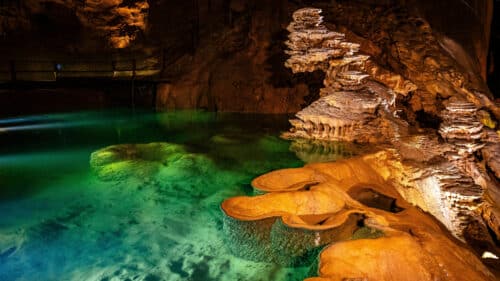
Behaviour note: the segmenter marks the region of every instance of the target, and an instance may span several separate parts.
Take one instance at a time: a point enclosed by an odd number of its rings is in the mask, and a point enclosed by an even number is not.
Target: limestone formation
[[[393,143],[403,161],[410,161],[418,163],[423,163],[427,164],[434,159],[441,157],[447,153],[453,151],[454,147],[448,143],[438,140],[438,136],[432,132],[426,132],[426,134],[420,134],[410,135],[400,138],[399,141]]]
[[[361,140],[370,137],[366,132],[371,132],[376,134],[376,128],[367,124],[375,117],[374,113],[380,104],[380,99],[368,93],[340,92],[336,94],[323,97],[313,103],[308,107],[296,114],[297,119],[290,120],[293,127],[290,133],[285,133],[283,137],[296,137],[309,138],[323,140],[343,140],[348,141]]]
[[[487,130],[485,138],[485,147],[482,151],[482,154],[488,166],[492,171],[496,177],[500,179],[500,137],[498,133],[490,130]]]
[[[385,142],[398,149],[398,154],[408,169],[405,173],[408,179],[400,179],[401,183],[406,182],[407,188],[398,189],[408,201],[430,212],[446,225],[456,237],[463,239],[469,224],[475,222],[484,225],[480,218],[488,189],[496,188],[496,182],[491,180],[486,170],[476,157],[476,152],[483,149],[487,167],[495,173],[498,169],[495,153],[498,141],[485,141],[485,125],[493,129],[498,123],[491,118],[490,112],[495,116],[499,109],[481,92],[482,86],[469,79],[437,43],[429,47],[428,42],[437,42],[429,25],[422,19],[410,16],[389,19],[377,17],[376,11],[367,11],[369,21],[373,21],[385,32],[393,32],[400,41],[389,43],[371,30],[355,35],[347,28],[341,27],[345,47],[350,46],[350,52],[339,52],[340,56],[327,57],[329,66],[326,72],[324,88],[320,90],[321,98],[296,114],[297,119],[289,120],[293,127],[289,132],[282,134],[286,138],[296,138],[315,139],[324,141]],[[435,115],[437,122],[441,121],[437,131],[443,140],[437,140],[434,130],[425,130],[425,134],[411,135],[407,121],[419,124],[415,117],[416,110]],[[339,23],[349,23],[359,31],[365,30],[366,26],[359,26],[356,21],[346,19],[344,11],[363,17],[355,5],[338,5],[334,12]],[[390,49],[389,59],[383,67],[383,49]],[[356,53],[363,47],[366,52],[376,56],[372,59]],[[398,99],[410,100],[409,108],[397,103]],[[345,41],[347,37],[355,43]],[[402,10],[395,13],[407,14]],[[491,222],[491,216],[484,219]]]
[[[370,54],[374,60],[384,68],[402,76],[417,87],[419,91],[414,91],[410,97],[410,106],[413,111],[422,110],[431,114],[437,115],[438,111],[439,98],[446,98],[452,96],[457,96],[467,99],[479,108],[485,108],[491,112],[496,119],[500,118],[500,109],[494,103],[485,84],[478,73],[471,73],[469,69],[465,69],[453,58],[461,56],[449,49],[445,49],[443,42],[436,34],[429,23],[423,18],[415,16],[412,12],[404,7],[400,6],[389,9],[382,4],[376,8],[370,5],[361,5],[357,3],[335,2],[330,7],[332,22],[341,29],[347,29],[356,33],[356,37],[361,38],[362,42],[355,40],[353,36],[349,36],[350,40],[361,44],[360,51]],[[424,98],[433,101],[422,105],[418,101]],[[367,67],[367,72],[373,74]]]
[[[120,0],[88,0],[80,1],[58,0],[30,0],[24,3],[25,7],[33,13],[38,13],[43,11],[43,5],[47,3],[56,3],[67,7],[75,11],[75,14],[83,25],[96,30],[107,38],[112,47],[117,48],[124,48],[129,46],[136,38],[139,33],[146,31],[149,5],[147,0],[126,1]]]
[[[286,138],[301,138],[321,140],[371,142],[387,141],[390,136],[398,135],[402,124],[391,118],[380,119],[384,115],[393,115],[388,106],[394,106],[395,93],[381,84],[372,81],[370,87],[366,87],[369,75],[362,71],[369,56],[358,54],[360,44],[345,41],[345,34],[331,31],[322,25],[321,10],[312,8],[304,8],[295,12],[293,16],[294,20],[287,29],[291,32],[286,45],[291,49],[286,53],[292,56],[284,63],[295,73],[319,70],[325,71],[324,88],[319,91],[322,98],[296,114],[297,119],[289,120],[293,127],[290,132],[282,135]],[[402,86],[398,84],[404,83],[397,79],[396,86],[413,88],[409,83]],[[381,108],[383,112],[376,112]]]
[[[393,180],[399,178],[397,169],[391,167],[399,165],[394,161],[396,156],[390,151],[376,153],[335,162],[310,164],[301,169],[275,171],[256,179],[260,186],[264,186],[269,193],[252,197],[241,196],[228,199],[222,203],[222,208],[231,223],[225,225],[226,231],[260,221],[270,226],[266,229],[272,234],[273,224],[280,223],[296,229],[295,233],[302,231],[322,231],[333,229],[338,230],[328,243],[334,242],[320,254],[319,277],[314,277],[306,280],[351,280],[355,279],[382,280],[481,280],[494,280],[496,279],[469,249],[449,236],[442,226],[431,217],[404,201],[391,183],[399,184]],[[344,226],[347,231],[353,233],[352,226],[347,218],[358,218],[358,225],[364,225],[383,232],[383,238],[352,240],[345,240],[345,232],[340,230]],[[260,235],[259,241],[266,241],[270,234],[249,231],[234,237],[234,247],[246,243],[245,239],[255,239],[253,235]],[[439,175],[440,180],[449,184],[448,189],[451,190],[457,186],[449,181],[450,177]],[[318,235],[317,245],[324,245],[323,236]],[[311,186],[311,179],[319,182]],[[455,198],[455,203],[464,198]],[[308,251],[300,251],[304,256]],[[284,252],[291,251],[285,247]],[[469,199],[475,196],[472,192]],[[396,264],[399,270],[393,269]]]
[[[311,72],[320,69],[325,71],[328,67],[328,60],[335,56],[341,56],[349,50],[340,47],[345,35],[336,32],[330,31],[322,24],[323,20],[321,14],[321,9],[309,8],[303,8],[294,12],[293,17],[293,22],[291,22],[287,29],[290,33],[289,40],[285,42],[289,49],[285,52],[291,57],[285,62],[285,66],[291,68],[294,73],[303,72]]]
[[[445,109],[441,113],[442,122],[440,125],[439,132],[444,139],[456,146],[459,155],[470,154],[482,148],[484,145],[481,141],[484,135],[483,130],[483,125],[477,118],[477,109],[475,105],[465,100],[452,99],[445,103]]]
[[[305,72],[311,72],[317,70],[321,70],[326,71],[325,86],[337,89],[357,89],[368,76],[360,71],[355,69],[351,69],[351,67],[358,67],[369,58],[363,55],[356,55],[359,50],[359,44],[349,42],[345,41],[345,35],[328,29],[323,24],[323,19],[321,15],[321,9],[311,8],[303,8],[294,12],[293,19],[287,29],[290,33],[289,40],[285,42],[289,49],[285,52],[291,57],[285,62],[285,66],[290,68],[294,73]]]
[[[186,152],[183,146],[174,144],[164,143],[150,143],[148,144],[127,144],[110,146],[93,152],[90,157],[90,165],[93,170],[100,179],[107,181],[113,180],[114,181],[132,177],[137,178],[148,178],[157,174],[163,166],[163,163],[167,163],[178,158]]]
[[[302,9],[293,14],[288,43],[290,57],[285,64],[295,72],[325,71],[324,87],[320,91],[320,98],[296,114],[296,118],[289,121],[294,127],[282,136],[293,140],[326,141],[375,142],[391,148],[382,152],[330,163],[311,163],[300,169],[278,170],[260,177],[253,182],[255,188],[266,193],[255,197],[237,197],[226,200],[221,206],[233,227],[249,223],[254,226],[264,221],[267,227],[264,233],[272,233],[276,225],[303,231],[336,231],[330,242],[337,242],[326,248],[320,256],[319,277],[308,280],[490,280],[495,279],[462,242],[481,241],[482,245],[475,250],[498,252],[487,228],[500,238],[500,190],[498,186],[499,166],[499,136],[496,132],[500,110],[488,96],[488,90],[456,62],[439,43],[426,20],[409,15],[404,9],[373,9],[344,1],[332,4],[337,31],[331,31],[322,23],[321,10],[312,8]],[[352,231],[351,219],[358,219],[360,223],[383,232],[385,237],[378,240],[342,241],[345,234]],[[252,231],[246,228],[242,240],[252,236]],[[432,215],[437,221],[419,211],[416,206]],[[273,240],[261,233],[261,242]],[[301,245],[301,254],[310,246]],[[402,270],[396,271],[390,268],[395,265]],[[295,147],[300,152],[303,145]]]
[[[494,181],[488,181],[489,185],[487,187],[485,197],[485,202],[482,208],[482,216],[485,222],[496,235],[497,238],[500,237],[500,188],[494,184]],[[495,176],[498,180],[500,177],[500,138],[497,132],[487,130],[485,140],[485,146],[481,152],[488,170],[491,171],[491,177]]]
[[[454,244],[451,240],[432,237],[425,233],[420,232],[415,235],[402,234],[374,239],[365,239],[346,241],[330,245],[320,254],[319,277],[308,278],[307,281],[367,280],[380,281],[441,280],[495,280],[492,274],[480,269],[477,258],[470,252]]]
[[[203,197],[216,192],[217,184],[225,184],[225,177],[214,178],[216,166],[210,158],[203,154],[199,154],[188,152],[185,146],[171,143],[155,142],[157,143],[112,145],[93,152],[90,157],[90,166],[97,178],[103,181],[118,183],[130,186],[136,184],[140,186],[148,185],[155,186],[160,189],[166,194],[173,193],[177,196]],[[207,186],[203,190],[190,188],[194,185]]]
[[[479,210],[483,200],[484,189],[473,181],[473,179],[462,172],[454,163],[445,160],[440,162],[419,167],[409,164],[405,168],[411,170],[408,172],[402,172],[402,177],[407,178],[401,181],[407,182],[404,187],[400,186],[398,190],[403,197],[409,202],[417,206],[430,213],[445,225],[455,237],[464,240],[464,232],[469,224],[480,217]]]
[[[403,96],[407,96],[408,94],[417,90],[418,88],[414,83],[400,75],[386,69],[378,64],[372,60],[367,60],[363,66],[364,71],[374,80],[383,84],[394,91],[396,93]]]

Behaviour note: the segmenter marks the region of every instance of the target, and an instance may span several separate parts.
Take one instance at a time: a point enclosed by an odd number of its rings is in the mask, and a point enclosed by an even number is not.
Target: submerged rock
[[[194,198],[207,196],[213,193],[230,178],[223,176],[216,177],[216,164],[205,155],[188,152],[184,146],[170,143],[150,143],[148,144],[126,144],[109,146],[92,153],[90,159],[90,166],[100,180],[118,182],[134,180],[139,183],[139,187],[145,185],[157,186],[158,192],[167,194],[173,192],[179,196],[179,192]]]
[[[90,166],[100,179],[107,181],[113,181],[122,180],[130,177],[143,178],[148,178],[156,175],[162,167],[166,167],[175,162],[187,153],[183,146],[169,143],[150,143],[148,144],[131,144],[113,145],[99,150],[92,153],[90,157]]]

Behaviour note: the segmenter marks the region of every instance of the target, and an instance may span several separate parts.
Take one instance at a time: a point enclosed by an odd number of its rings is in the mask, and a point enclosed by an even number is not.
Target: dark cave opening
[[[378,209],[393,213],[398,213],[404,210],[404,209],[398,206],[395,198],[390,197],[383,194],[370,187],[354,187],[349,190],[348,193],[352,198],[369,207]]]
[[[441,122],[441,118],[433,114],[431,114],[423,110],[419,110],[415,112],[416,116],[416,120],[422,128],[427,128],[438,129]]]

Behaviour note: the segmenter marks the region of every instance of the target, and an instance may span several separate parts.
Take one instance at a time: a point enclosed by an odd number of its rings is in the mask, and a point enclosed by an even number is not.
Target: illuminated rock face
[[[243,244],[250,239],[254,248],[274,241],[272,234],[275,228],[284,227],[294,234],[305,232],[318,237],[317,244],[294,244],[300,251],[285,250],[284,253],[294,253],[296,260],[316,247],[332,243],[320,255],[319,277],[308,280],[492,280],[495,279],[462,242],[473,240],[487,241],[496,250],[485,224],[499,237],[499,215],[500,189],[491,175],[497,173],[498,135],[483,125],[495,129],[496,121],[485,122],[483,117],[478,118],[479,109],[498,118],[499,111],[479,82],[462,71],[458,65],[442,48],[426,21],[397,10],[382,17],[384,9],[358,10],[347,1],[331,4],[339,22],[354,26],[356,33],[338,25],[338,33],[323,27],[319,9],[302,9],[296,12],[289,27],[289,60],[285,63],[294,73],[320,70],[326,73],[321,98],[296,114],[297,119],[289,120],[293,127],[284,137],[324,141],[383,142],[392,148],[379,153],[330,163],[307,164],[304,168],[275,171],[255,179],[252,185],[264,195],[252,197],[234,197],[223,202],[222,208],[227,216],[226,230],[233,233],[235,244]],[[360,224],[383,232],[385,237],[373,240],[344,241],[346,233],[355,233],[351,223],[354,218]],[[433,126],[426,128],[418,115],[423,112],[436,119]],[[325,231],[333,231],[328,241],[321,235]],[[409,122],[416,127],[410,135]],[[430,213],[434,218],[419,211],[416,207]],[[358,50],[372,56],[357,55]],[[484,162],[476,155],[483,152]]]
[[[485,138],[486,143],[484,149],[482,150],[483,156],[488,164],[488,166],[495,174],[497,178],[500,178],[500,137],[498,133],[492,131],[488,131]]]
[[[403,9],[388,17],[381,17],[376,10],[367,11],[365,6],[335,4],[331,7],[340,35],[337,40],[353,41],[350,51],[329,52],[329,44],[320,44],[306,36],[301,37],[300,52],[289,52],[292,61],[297,54],[301,56],[297,63],[287,64],[294,72],[303,71],[322,70],[326,72],[325,87],[320,92],[321,98],[296,114],[297,119],[289,120],[293,127],[282,136],[289,139],[300,138],[327,141],[347,141],[363,143],[389,143],[398,150],[399,157],[407,164],[406,179],[399,179],[406,186],[398,189],[406,200],[428,211],[441,221],[457,238],[463,239],[471,224],[476,224],[485,230],[485,223],[498,235],[500,228],[496,214],[500,214],[499,208],[492,208],[500,203],[498,183],[490,178],[498,175],[499,166],[495,157],[498,146],[498,135],[490,129],[496,128],[499,109],[487,96],[487,90],[474,75],[465,74],[460,67],[439,44],[426,20],[410,16]],[[438,130],[419,130],[427,135],[410,135],[408,123],[419,126],[420,121],[415,117],[417,111],[424,112],[434,118],[439,127]],[[361,19],[367,16],[380,29],[376,31],[368,29],[352,18]],[[330,55],[321,57],[328,61],[328,69],[325,64],[309,58],[308,50]],[[320,24],[298,24],[303,30],[309,27],[326,29]],[[398,41],[384,41],[387,33],[391,33]],[[481,150],[486,161],[482,163],[475,155]],[[356,30],[356,34],[341,24],[345,23]],[[373,57],[355,55],[359,51],[369,54]],[[406,100],[406,104],[400,104],[397,100]],[[484,140],[487,135],[492,136],[489,141]],[[291,38],[296,30],[291,28]],[[315,11],[316,19],[321,14]],[[299,17],[294,17],[293,25]],[[393,71],[387,70],[388,65]]]
[[[344,34],[332,31],[326,28],[322,23],[321,9],[311,8],[302,8],[293,13],[293,22],[291,22],[287,29],[290,32],[289,39],[286,44],[290,50],[284,51],[291,57],[285,62],[285,66],[290,68],[294,73],[305,72],[311,72],[317,70],[322,70],[326,72],[326,77],[324,82],[326,89],[339,90],[353,90],[362,88],[363,80],[369,76],[358,69],[369,57],[364,55],[357,55],[360,45],[355,43],[347,42]]]
[[[417,90],[418,88],[414,83],[400,75],[384,68],[372,60],[367,60],[363,66],[364,71],[374,80],[380,83],[393,90],[397,94],[404,96],[406,96],[410,93]]]
[[[468,68],[460,64],[456,59],[461,56],[459,48],[446,48],[448,38],[437,35],[426,20],[416,15],[402,6],[388,11],[389,5],[383,4],[375,8],[370,5],[362,5],[344,2],[345,3],[334,3],[330,8],[332,22],[346,34],[346,38],[353,42],[360,43],[360,51],[370,55],[373,59],[384,67],[400,75],[417,87],[408,96],[410,109],[415,112],[421,110],[434,115],[439,113],[440,98],[445,99],[452,96],[458,96],[466,99],[474,104],[479,108],[487,108],[498,120],[500,111],[491,99],[491,95],[478,73],[474,72],[474,68]],[[367,73],[372,74],[372,72],[367,69]],[[451,28],[451,24],[445,24]]]
[[[309,138],[323,140],[342,140],[349,141],[360,140],[370,136],[365,133],[370,130],[370,125],[366,124],[376,117],[374,114],[376,109],[380,104],[380,99],[369,93],[341,92],[337,92],[336,94],[328,95],[321,98],[303,110],[296,114],[297,119],[289,120],[293,127],[290,133],[285,133],[283,137],[296,137]]]
[[[357,69],[369,57],[362,55],[356,55],[359,50],[360,45],[355,43],[347,42],[344,34],[332,31],[326,28],[322,23],[321,9],[311,8],[302,8],[293,13],[293,22],[291,22],[287,29],[290,32],[289,39],[286,44],[290,50],[284,51],[291,57],[285,62],[285,66],[291,68],[294,73],[305,72],[311,72],[317,70],[322,70],[326,72],[326,77],[324,83],[327,88],[331,88],[337,90],[352,90],[362,88],[363,80],[369,76]]]
[[[406,166],[407,172],[402,172],[406,183],[399,186],[398,191],[406,200],[415,205],[430,213],[446,226],[447,229],[456,237],[463,240],[465,231],[472,222],[480,221],[480,211],[483,201],[484,189],[473,181],[473,179],[465,174],[452,162],[444,160],[440,162],[418,167],[411,165]]]
[[[111,45],[116,48],[124,48],[129,46],[132,41],[136,39],[137,33],[146,31],[148,10],[149,6],[147,0],[130,1],[128,5],[122,0],[110,0],[104,1],[86,0],[82,8],[78,9],[77,13],[83,24],[96,29],[100,32],[106,34]]]
[[[322,140],[373,142],[385,141],[396,134],[405,124],[393,122],[394,118],[379,118],[393,113],[388,108],[394,104],[395,93],[387,87],[372,81],[366,84],[369,75],[362,71],[369,56],[357,54],[360,48],[359,44],[346,41],[345,34],[331,31],[322,25],[321,9],[304,8],[295,12],[293,16],[294,21],[287,27],[290,32],[289,39],[286,43],[290,50],[285,52],[291,56],[285,63],[294,73],[320,70],[325,71],[324,88],[319,91],[322,98],[296,114],[297,119],[289,120],[293,127],[290,132],[283,134],[284,138],[304,138]],[[394,81],[393,86],[401,90],[412,86],[397,77]],[[371,67],[371,71],[379,74],[380,68]],[[388,75],[385,71],[382,75]]]
[[[457,151],[459,155],[465,155],[470,154],[480,149],[485,145],[480,141],[484,137],[483,124],[477,120],[477,109],[475,105],[465,100],[452,100],[445,103],[445,109],[441,113],[441,117],[443,121],[440,125],[439,132],[443,138],[457,147]]]
[[[278,170],[255,179],[253,183],[254,187],[268,193],[252,197],[241,196],[228,199],[222,203],[222,208],[228,218],[225,222],[224,230],[232,234],[234,247],[240,250],[246,248],[241,246],[250,243],[258,249],[267,243],[272,243],[272,234],[277,225],[286,226],[291,237],[298,235],[317,236],[316,244],[289,244],[279,250],[281,254],[295,253],[295,261],[318,246],[334,243],[325,248],[320,255],[319,276],[307,280],[430,280],[496,280],[493,276],[469,250],[451,237],[437,221],[404,201],[391,183],[398,183],[399,174],[397,157],[390,151],[375,153],[336,162],[310,164],[298,169]],[[345,235],[356,231],[352,223],[353,218],[358,224],[382,231],[383,237],[372,239],[349,240]],[[332,231],[328,241],[321,234],[326,231]]]
[[[320,69],[325,71],[328,67],[327,63],[329,58],[343,53],[344,49],[336,49],[327,47],[336,43],[340,43],[343,39],[343,34],[330,31],[322,24],[323,20],[321,14],[321,9],[311,8],[303,8],[293,13],[293,22],[291,22],[287,29],[290,33],[289,40],[285,42],[289,49],[285,52],[291,56],[285,63],[285,66],[291,68],[294,73],[305,72],[311,72]]]
[[[285,66],[290,68],[294,73],[305,72],[311,72],[317,70],[322,70],[326,72],[325,87],[333,87],[337,89],[350,89],[359,88],[363,80],[369,76],[361,72],[349,68],[349,66],[360,66],[362,62],[368,59],[368,56],[356,55],[359,50],[359,44],[349,42],[345,41],[345,35],[341,33],[328,30],[323,24],[323,18],[321,15],[321,9],[311,8],[304,8],[293,12],[293,22],[291,22],[287,29],[290,33],[289,40],[285,42],[289,49],[284,52],[291,56],[285,63]]]
[[[494,186],[488,186],[486,200],[483,209],[482,217],[490,228],[496,234],[497,238],[500,237],[500,189],[493,185]],[[498,180],[500,177],[500,138],[497,132],[488,131],[485,138],[485,146],[481,151],[487,166]]]
[[[123,1],[125,0],[89,0],[81,1],[59,0],[30,0],[24,4],[32,13],[39,13],[43,11],[43,3],[54,3],[66,6],[75,11],[77,17],[83,25],[95,30],[107,38],[111,46],[115,48],[124,48],[129,46],[136,38],[138,33],[146,31],[149,5],[147,0]]]

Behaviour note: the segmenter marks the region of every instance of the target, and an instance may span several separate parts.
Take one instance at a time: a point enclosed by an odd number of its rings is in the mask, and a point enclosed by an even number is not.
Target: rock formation
[[[214,183],[219,182],[223,183],[225,179],[221,178],[215,178],[213,175],[216,168],[211,159],[205,155],[188,152],[185,146],[171,143],[157,142],[158,143],[112,145],[98,150],[92,153],[90,157],[90,166],[95,175],[102,181],[113,182],[122,184],[128,182],[134,182],[140,185],[149,185],[156,186],[161,189],[167,194],[171,192],[176,194],[176,196],[189,196],[194,197],[203,196],[216,192],[212,187],[218,187]],[[195,190],[190,187],[195,184],[199,184],[207,188],[203,190]]]
[[[324,83],[327,89],[338,90],[353,90],[362,88],[364,79],[369,76],[354,68],[359,66],[369,58],[363,55],[356,55],[359,50],[360,45],[355,43],[347,42],[344,34],[332,31],[326,28],[322,23],[321,9],[309,8],[303,8],[294,12],[293,19],[287,29],[290,32],[289,39],[286,43],[290,50],[284,52],[291,56],[285,63],[285,66],[290,68],[294,73],[305,72],[311,72],[317,70],[322,70],[326,72],[326,77]]]
[[[325,71],[332,69],[329,73],[334,75],[338,72],[334,70],[338,67],[344,67],[344,72],[346,71],[345,67],[364,58],[353,55],[359,50],[359,45],[351,43],[345,41],[344,34],[331,31],[326,28],[322,23],[321,9],[309,8],[303,8],[294,12],[293,16],[293,20],[287,28],[290,33],[289,40],[285,42],[289,49],[284,52],[291,56],[284,64],[288,67],[295,73],[304,72],[312,72],[316,70],[321,70]],[[334,58],[343,58],[336,61],[336,67],[332,67],[328,62]],[[352,75],[354,80],[362,80],[363,76]]]
[[[287,44],[292,48],[290,60],[286,63],[294,72],[320,69],[326,72],[324,84],[326,88],[321,89],[321,98],[296,114],[297,119],[289,120],[293,127],[289,132],[282,134],[286,138],[300,138],[336,141],[367,142],[387,142],[399,149],[403,160],[411,160],[412,171],[407,172],[408,177],[414,179],[402,193],[408,201],[429,211],[443,222],[456,237],[463,238],[463,233],[472,221],[485,225],[480,218],[487,189],[499,189],[474,153],[485,147],[484,137],[489,131],[484,124],[491,128],[496,127],[496,122],[491,120],[489,110],[494,117],[499,109],[487,97],[487,90],[481,94],[482,86],[462,73],[459,66],[436,44],[428,48],[412,49],[408,34],[397,30],[395,35],[402,39],[397,48],[397,57],[407,68],[401,75],[387,70],[378,63],[383,52],[377,45],[387,48],[379,38],[367,36],[359,37],[346,28],[340,27],[343,32],[337,41],[349,39],[355,41],[349,51],[338,51],[335,56],[313,56],[320,50],[322,54],[332,54],[329,44],[321,44],[322,49],[318,48],[318,42],[304,35],[299,49],[296,44]],[[420,134],[416,139],[410,135],[408,123],[419,125],[414,114],[419,110],[440,116],[441,121],[438,132],[445,142],[432,138],[428,140]],[[408,17],[408,20],[376,22],[384,28],[399,23],[420,42],[427,40],[436,41],[428,24],[423,19]],[[305,33],[306,28],[326,30],[321,21],[320,12],[314,9],[314,18],[300,16],[308,9],[301,9],[290,25],[290,38],[296,38],[294,25],[301,27],[299,32]],[[338,5],[333,12],[344,22],[344,17],[336,12],[347,10],[353,14],[359,14],[354,5]],[[370,59],[366,56],[356,56],[356,52],[363,49],[376,58]],[[486,164],[490,170],[496,165],[493,157],[486,157]],[[401,99],[410,100],[410,109],[396,102]],[[315,61],[320,57],[328,60],[329,68],[325,71],[325,64]],[[302,18],[315,19],[314,24],[300,22]],[[491,225],[491,217],[484,218],[492,229],[498,229],[497,225]],[[493,155],[494,145],[490,145],[485,155]],[[402,69],[389,61],[389,65],[396,70]],[[340,44],[332,45],[332,49],[342,49]],[[410,24],[417,24],[418,28],[410,28]],[[439,77],[434,81],[429,80],[431,76]],[[408,189],[420,195],[409,194]],[[355,26],[358,31],[365,27]],[[315,58],[308,64],[309,57]],[[435,134],[431,129],[427,134]],[[405,117],[400,119],[400,112]]]
[[[288,138],[295,137],[309,138],[323,140],[328,140],[361,141],[374,136],[365,134],[369,126],[365,125],[369,120],[374,119],[374,114],[377,108],[380,104],[380,99],[368,93],[360,94],[352,92],[336,92],[336,95],[329,95],[319,99],[308,107],[296,114],[297,119],[289,120],[293,127],[290,133],[285,133],[284,137]]]
[[[111,45],[115,48],[123,48],[127,47],[136,39],[138,34],[146,31],[149,5],[147,0],[132,1],[114,0],[87,0],[80,6],[76,6],[77,15],[83,24],[91,28],[95,29],[99,32],[106,35]]]
[[[294,138],[298,137],[322,140],[332,140],[370,142],[385,140],[390,136],[398,135],[395,131],[402,124],[393,124],[391,118],[386,118],[390,124],[380,124],[385,121],[378,118],[380,115],[389,114],[388,106],[392,101],[380,97],[395,96],[390,90],[375,82],[370,82],[370,89],[366,89],[366,79],[369,75],[360,70],[369,57],[365,55],[357,55],[361,45],[345,41],[345,34],[331,31],[322,24],[321,9],[303,8],[293,13],[293,21],[287,28],[290,32],[289,39],[285,44],[291,49],[285,52],[291,56],[285,63],[294,73],[321,70],[325,72],[324,88],[319,91],[322,98],[296,114],[297,119],[290,120],[293,127],[290,132],[282,135],[286,138]],[[387,112],[378,113],[379,107],[385,107]],[[387,131],[379,131],[380,127],[390,127]]]
[[[139,33],[146,31],[149,8],[148,0],[125,1],[121,0],[87,0],[81,1],[59,0],[29,0],[23,1],[21,5],[14,6],[10,9],[16,8],[17,19],[8,16],[4,16],[0,13],[0,32],[10,32],[10,30],[1,30],[3,28],[11,29],[24,28],[29,28],[30,24],[30,16],[34,14],[42,14],[47,12],[47,4],[52,4],[59,5],[74,13],[82,25],[94,31],[99,35],[107,39],[110,45],[114,48],[124,48],[129,46],[137,37]],[[21,26],[16,26],[16,21],[23,25]]]
[[[165,80],[169,82],[159,85],[157,93],[157,109],[164,110],[194,108],[205,108],[216,111],[270,113],[293,113],[298,111],[305,98],[311,92],[303,81],[322,79],[313,76],[297,79],[291,75],[290,71],[283,66],[283,48],[280,40],[275,42],[277,36],[283,32],[282,26],[289,22],[286,10],[296,8],[295,3],[284,1],[238,1],[247,4],[242,6],[238,13],[239,17],[234,17],[231,25],[224,25],[220,24],[225,15],[224,11],[216,10],[217,14],[210,14],[210,20],[215,21],[199,27],[204,29],[200,34],[199,46],[194,54],[181,57],[176,64],[171,66],[167,71],[179,69],[178,74],[174,73]],[[220,0],[219,8],[224,6]]]
[[[289,120],[293,128],[282,136],[289,139],[307,139],[313,141],[344,141],[379,144],[380,153],[335,163],[309,164],[302,169],[276,171],[258,178],[253,183],[255,188],[266,193],[252,198],[238,197],[227,200],[222,205],[224,212],[235,221],[265,221],[270,232],[276,223],[294,229],[312,231],[334,229],[339,234],[326,243],[336,242],[320,254],[319,278],[309,280],[369,279],[374,280],[431,280],[436,277],[443,280],[493,280],[491,275],[482,270],[479,261],[474,265],[465,263],[476,259],[471,252],[459,246],[462,242],[481,243],[477,251],[500,252],[490,234],[500,237],[499,217],[500,189],[498,183],[498,164],[499,138],[496,132],[500,110],[490,98],[488,91],[477,77],[471,76],[441,47],[427,22],[421,18],[409,16],[405,9],[390,11],[381,19],[382,10],[357,9],[357,5],[333,3],[336,32],[323,24],[320,10],[313,8],[300,9],[294,13],[288,43],[290,57],[284,64],[294,72],[325,71],[324,88],[320,90],[320,98],[296,114],[296,119]],[[339,242],[345,233],[353,230],[347,219],[365,217],[364,224],[385,232],[386,237],[380,240]],[[373,209],[358,208],[360,203],[382,206],[396,214],[381,214]],[[397,250],[386,245],[389,241],[402,247],[411,247],[414,254],[396,254]],[[370,202],[369,191],[357,192],[356,188],[368,185],[379,194]],[[433,215],[440,223],[423,216],[415,206]],[[386,267],[394,264],[403,269],[400,274]],[[356,255],[346,254],[359,247],[368,247]],[[256,226],[243,231],[248,237]],[[440,245],[446,245],[447,251],[440,252]],[[449,237],[440,222],[455,238]],[[358,55],[358,50],[372,56]],[[260,241],[265,244],[267,237],[262,236]],[[294,255],[308,251],[303,248]],[[394,39],[386,40],[389,32]],[[416,272],[415,263],[422,267]],[[231,227],[238,227],[233,220]]]
[[[497,178],[500,178],[500,137],[499,133],[489,130],[488,131],[485,138],[485,147],[482,151],[483,156],[485,159],[489,168],[491,169]]]
[[[476,118],[478,110],[475,105],[465,100],[458,100],[454,98],[450,98],[445,104],[445,109],[440,114],[443,121],[441,122],[439,130],[440,135],[449,143],[452,143],[457,149],[458,155],[469,155],[480,149],[484,146],[482,139],[484,135],[483,129],[484,125]]]
[[[396,169],[392,169],[396,155],[389,151],[334,162],[309,164],[303,168],[280,170],[275,171],[255,179],[253,183],[254,187],[269,193],[252,197],[235,197],[222,202],[222,208],[227,217],[224,229],[232,234],[234,247],[245,257],[247,247],[241,247],[251,240],[254,247],[262,247],[273,242],[273,236],[265,233],[274,229],[273,225],[286,225],[292,232],[299,233],[307,232],[316,237],[316,244],[290,244],[280,249],[281,253],[294,253],[297,261],[316,247],[334,242],[320,253],[319,277],[306,280],[336,280],[357,279],[380,280],[476,280],[496,280],[493,276],[471,251],[447,234],[443,227],[435,220],[404,201],[391,183],[398,185]],[[351,223],[353,219],[358,221],[357,225],[364,225],[382,232],[384,237],[372,239],[346,240],[346,236],[352,235],[357,230]],[[322,233],[328,230],[334,231],[325,237]],[[278,254],[268,250],[267,254]]]
[[[414,112],[422,110],[429,114],[436,116],[439,111],[440,99],[445,99],[452,96],[459,96],[468,100],[480,108],[485,108],[498,118],[499,110],[492,101],[490,94],[479,74],[463,68],[454,58],[454,53],[450,53],[441,46],[439,38],[426,20],[415,15],[415,12],[401,6],[389,10],[383,3],[375,9],[369,5],[342,3],[334,3],[329,9],[333,23],[341,30],[350,30],[348,38],[352,41],[365,44],[360,44],[360,51],[371,55],[377,63],[410,81],[417,87],[408,97],[410,104],[410,109]]]
[[[90,166],[99,178],[106,181],[115,180],[120,180],[131,177],[140,178],[148,178],[157,174],[165,163],[169,163],[174,162],[179,159],[181,155],[186,154],[185,148],[180,145],[165,143],[150,143],[148,144],[127,144],[110,146],[93,152],[90,157]]]

